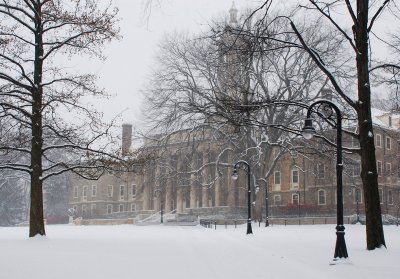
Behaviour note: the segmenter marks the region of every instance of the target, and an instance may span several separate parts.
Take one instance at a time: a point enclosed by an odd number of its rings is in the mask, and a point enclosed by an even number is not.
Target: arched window
[[[274,195],[274,205],[276,206],[280,206],[281,204],[281,195]]]

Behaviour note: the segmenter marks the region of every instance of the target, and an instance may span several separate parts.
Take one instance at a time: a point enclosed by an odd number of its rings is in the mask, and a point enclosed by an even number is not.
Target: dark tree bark
[[[371,111],[371,71],[382,69],[400,69],[396,62],[385,62],[380,65],[371,65],[376,63],[371,57],[369,50],[371,48],[369,36],[378,19],[387,10],[393,12],[388,6],[395,1],[390,0],[368,1],[364,0],[322,1],[309,0],[307,5],[300,5],[298,11],[303,11],[320,24],[324,21],[328,22],[332,28],[321,31],[325,33],[338,33],[342,39],[341,47],[347,43],[349,51],[343,52],[340,56],[336,56],[339,60],[332,63],[331,56],[317,47],[312,46],[306,36],[306,32],[300,29],[301,24],[295,23],[299,14],[283,11],[277,16],[271,16],[271,6],[272,0],[267,0],[246,19],[249,23],[254,19],[254,15],[263,11],[263,18],[256,21],[257,28],[253,36],[264,43],[264,48],[272,53],[283,48],[303,48],[329,81],[327,87],[333,88],[338,101],[348,109],[346,115],[353,115],[357,119],[358,133],[346,129],[345,133],[359,140],[360,144],[360,149],[355,148],[348,151],[358,153],[361,157],[361,176],[365,198],[367,249],[372,250],[382,246],[386,246],[384,236],[380,204],[372,118]],[[288,21],[298,41],[288,40],[289,32],[278,32],[272,27],[272,23],[279,22],[286,24],[282,21]],[[309,102],[305,99],[303,104],[277,99],[267,99],[260,103],[278,104],[299,106]],[[343,16],[343,8],[348,11],[348,15],[352,22],[352,28],[344,28],[341,21],[334,16]],[[352,84],[357,84],[356,97],[352,95]],[[334,143],[320,135],[320,138],[330,145],[334,145]],[[244,34],[246,29],[243,24],[239,33]],[[346,82],[342,81],[351,81],[351,84],[347,84],[351,91],[345,88]],[[392,48],[399,50],[392,44],[387,44]],[[398,15],[393,15],[394,20],[398,19]],[[352,30],[353,34],[349,34],[348,29]],[[271,46],[271,42],[275,44],[275,48]],[[314,12],[318,17],[312,17]],[[386,41],[379,38],[382,43]],[[357,9],[352,9],[354,4]]]
[[[355,44],[357,49],[356,60],[358,88],[358,101],[357,108],[359,132],[359,137],[361,157],[361,176],[363,183],[363,188],[365,200],[366,227],[367,243],[367,249],[372,250],[382,246],[386,246],[385,241],[382,223],[380,202],[378,186],[378,176],[377,171],[373,130],[373,126],[371,112],[371,92],[369,74],[368,14],[369,8],[369,1],[361,0],[357,0],[357,23],[353,27]]]
[[[102,97],[106,94],[95,85],[95,75],[68,73],[65,69],[65,65],[60,65],[58,58],[65,55],[69,56],[86,54],[93,57],[103,58],[102,48],[105,43],[119,37],[117,10],[106,4],[93,0],[73,0],[69,1],[55,0],[15,0],[0,2],[0,19],[2,23],[0,34],[0,44],[2,48],[0,55],[0,121],[8,125],[8,129],[1,132],[3,137],[0,143],[0,169],[24,172],[30,176],[31,184],[30,209],[30,225],[29,236],[45,235],[43,204],[43,184],[45,180],[68,171],[73,171],[87,178],[97,178],[111,162],[110,158],[119,159],[117,151],[97,143],[102,140],[108,145],[113,143],[109,133],[112,124],[103,123],[99,113],[79,101],[85,96]],[[74,118],[75,124],[64,120],[64,114],[68,112],[78,116],[81,123]],[[55,158],[54,153],[63,155]]]
[[[383,229],[378,186],[378,178],[376,162],[374,137],[373,132],[373,125],[371,111],[371,100],[370,69],[369,65],[370,61],[369,48],[369,33],[377,17],[383,10],[389,1],[384,1],[373,17],[369,19],[370,2],[363,0],[357,0],[356,14],[353,10],[350,1],[344,0],[353,22],[353,38],[347,34],[345,30],[340,27],[339,23],[334,20],[329,11],[329,5],[324,2],[318,2],[310,0],[311,7],[330,21],[335,27],[346,39],[354,51],[355,57],[356,76],[358,100],[354,102],[342,89],[336,78],[325,66],[321,59],[316,53],[316,51],[311,49],[303,39],[301,34],[296,28],[295,24],[291,20],[291,26],[298,37],[301,44],[304,48],[314,60],[317,65],[323,70],[336,90],[337,94],[351,107],[356,111],[359,131],[358,137],[360,144],[360,148],[359,153],[361,157],[361,176],[365,200],[366,227],[367,249],[373,250],[382,246],[386,246]]]
[[[42,10],[42,5],[39,3],[33,3],[36,12],[35,15],[35,33],[34,31],[35,41],[34,75],[34,84],[37,85],[32,90],[32,124],[31,157],[31,165],[32,169],[31,174],[31,195],[30,218],[30,227],[29,236],[32,237],[37,234],[41,235],[45,235],[43,204],[43,187],[42,174],[43,170],[42,161],[43,132],[42,115],[41,111],[42,109],[43,89],[42,84],[43,62],[43,57],[44,53],[43,46]]]

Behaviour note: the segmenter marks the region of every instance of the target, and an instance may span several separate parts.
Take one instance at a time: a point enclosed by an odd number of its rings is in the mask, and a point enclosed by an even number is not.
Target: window
[[[378,175],[382,175],[382,162],[381,161],[377,161],[377,169]]]
[[[136,184],[132,184],[132,187],[131,192],[132,196],[135,196],[136,194]]]
[[[281,195],[274,195],[274,205],[276,206],[280,206],[281,204]]]
[[[86,205],[82,205],[82,215],[86,215],[87,211],[87,206]]]
[[[379,193],[380,203],[383,204],[383,189],[379,189]]]
[[[323,179],[324,177],[325,179],[325,165],[324,163],[321,163],[317,164],[317,178]]]
[[[360,176],[361,169],[361,165],[360,162],[355,162],[352,166],[352,175],[353,177],[357,177]]]
[[[326,203],[326,195],[325,190],[318,190],[318,204],[321,205],[325,205]]]
[[[111,185],[110,184],[107,188],[107,197],[112,197],[113,195],[113,186]]]
[[[119,206],[119,212],[124,212],[124,206],[125,205],[121,204]]]
[[[274,184],[276,185],[280,185],[281,183],[281,172],[279,171],[275,171],[274,174]]]
[[[381,136],[380,134],[376,134],[375,139],[375,143],[376,147],[382,147]]]
[[[386,163],[385,166],[386,164],[385,170],[387,175],[391,175],[391,163]]]
[[[96,185],[92,185],[92,197],[96,197],[97,195],[97,186]]]
[[[389,190],[388,193],[388,203],[389,205],[393,205],[393,195],[391,190]]]
[[[96,213],[96,204],[91,204],[91,215],[95,215]]]
[[[87,200],[87,186],[83,186],[82,199],[83,200]]]
[[[391,149],[391,138],[390,137],[386,137],[386,149],[389,150]]]
[[[291,173],[291,180],[292,188],[298,188],[299,184],[299,170],[297,169],[293,169]]]
[[[74,198],[78,198],[78,186],[74,186],[73,191],[73,196]]]
[[[185,208],[190,208],[190,191],[186,190],[185,193]]]
[[[133,202],[131,205],[131,210],[132,212],[136,211],[136,206]]]
[[[78,206],[76,205],[73,206],[74,212],[76,215],[78,211]]]
[[[362,199],[360,198],[362,198],[361,194],[361,190],[358,188],[357,187],[354,191],[354,196],[353,194],[354,198],[353,202],[355,205],[358,201],[358,203],[362,203]]]
[[[292,204],[295,205],[299,205],[299,195],[298,193],[294,193],[293,195],[292,193]]]
[[[107,206],[107,214],[112,214],[112,206],[113,205],[109,204]]]
[[[281,189],[281,184],[280,186],[281,180],[281,175],[280,171],[276,171],[274,172],[273,181],[273,186],[272,184],[273,189],[271,190],[276,191],[280,191]]]
[[[124,198],[125,190],[125,186],[124,185],[120,185],[119,192],[120,200],[123,200]]]

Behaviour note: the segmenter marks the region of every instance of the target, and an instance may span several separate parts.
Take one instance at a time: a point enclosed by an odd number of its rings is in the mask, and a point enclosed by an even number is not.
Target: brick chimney
[[[122,124],[122,145],[121,150],[122,156],[126,156],[129,152],[132,142],[132,125],[130,124],[124,123],[126,124]]]

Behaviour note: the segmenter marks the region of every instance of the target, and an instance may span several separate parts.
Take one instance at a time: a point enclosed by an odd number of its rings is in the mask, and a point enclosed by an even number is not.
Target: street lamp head
[[[235,167],[232,174],[232,179],[235,180],[237,180],[239,176],[238,173],[237,169]]]
[[[306,120],[305,118],[305,123],[303,128],[301,132],[303,137],[308,140],[312,138],[316,132],[314,126],[313,128],[312,120],[311,118],[307,118]]]

